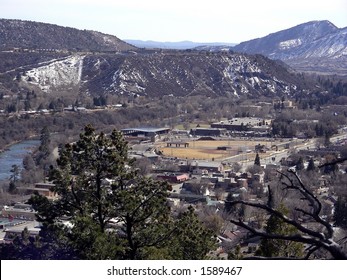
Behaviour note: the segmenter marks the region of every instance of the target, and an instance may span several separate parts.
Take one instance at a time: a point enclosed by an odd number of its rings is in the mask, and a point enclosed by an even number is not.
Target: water
[[[38,146],[39,146],[40,142],[39,140],[26,140],[19,143],[13,145],[9,147],[9,149],[0,154],[0,181],[9,179],[11,173],[10,171],[12,167],[12,165],[18,165],[21,171],[23,168],[23,158],[28,154],[32,151],[31,150]]]

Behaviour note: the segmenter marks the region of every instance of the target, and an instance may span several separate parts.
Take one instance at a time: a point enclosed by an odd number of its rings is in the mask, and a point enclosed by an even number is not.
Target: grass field
[[[197,159],[222,159],[241,153],[245,153],[248,151],[254,151],[255,145],[259,144],[266,145],[269,149],[271,145],[277,143],[266,141],[238,140],[217,140],[215,141],[188,141],[189,147],[185,148],[181,147],[167,147],[165,142],[159,143],[158,144],[157,148],[161,150],[164,155],[169,156],[180,158]],[[227,147],[227,150],[218,150],[217,147]]]

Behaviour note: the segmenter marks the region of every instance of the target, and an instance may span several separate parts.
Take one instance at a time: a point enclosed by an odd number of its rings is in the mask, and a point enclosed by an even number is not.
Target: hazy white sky
[[[212,0],[208,1],[184,0],[167,1],[163,0],[46,0],[0,0],[0,18],[29,20],[50,23],[82,29],[94,30],[114,35],[122,39],[133,39],[167,41],[179,41],[188,40],[198,42],[225,42],[236,43],[264,36],[306,22],[314,20],[329,20],[338,27],[347,27],[347,0],[238,0]]]

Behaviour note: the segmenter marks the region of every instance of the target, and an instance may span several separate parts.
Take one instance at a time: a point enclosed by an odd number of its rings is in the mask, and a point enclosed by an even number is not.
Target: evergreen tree
[[[335,225],[341,227],[345,229],[347,229],[347,197],[345,196],[341,196],[341,194],[338,198],[337,202],[335,204],[334,215]]]
[[[303,170],[304,168],[304,162],[302,157],[300,157],[296,165],[296,170]]]
[[[310,158],[308,163],[307,170],[308,171],[314,171],[315,170],[315,166],[313,158]]]
[[[190,237],[197,245],[187,248],[171,240],[182,239],[187,233],[179,230],[180,223],[172,215],[167,203],[169,185],[161,181],[156,181],[140,176],[134,167],[134,161],[128,157],[128,146],[121,133],[115,130],[108,136],[103,133],[96,134],[93,126],[87,126],[77,142],[65,145],[60,151],[60,156],[57,162],[57,168],[51,171],[51,178],[56,186],[52,189],[60,196],[56,201],[49,201],[44,197],[37,195],[31,198],[30,202],[38,213],[38,220],[43,223],[42,238],[42,247],[47,249],[45,253],[48,258],[111,259],[126,259],[179,258],[187,256],[202,258],[212,247],[212,242],[206,242],[212,240],[210,231],[202,230],[202,224],[188,211],[188,217],[192,219],[186,223],[191,225]],[[191,254],[178,253],[187,249],[191,249]],[[64,219],[69,221],[67,225],[60,223]],[[195,252],[199,246],[204,249],[199,250],[200,254]]]
[[[255,158],[254,165],[260,166],[260,158],[258,153],[257,153]]]
[[[195,260],[198,259],[206,259],[208,252],[215,248],[216,244],[216,238],[213,234],[211,230],[207,229],[199,220],[191,205],[186,212],[181,213],[175,223],[175,233],[172,237],[172,242],[170,247],[171,255],[175,259]]]
[[[8,192],[12,194],[15,194],[17,190],[17,188],[13,181],[10,181],[8,188]]]
[[[50,137],[50,132],[47,126],[46,126],[41,130],[40,135],[40,143],[39,150],[46,155],[50,154],[49,153],[49,145],[51,140]]]
[[[304,247],[302,243],[292,241],[277,239],[262,239],[259,249],[256,254],[261,256],[270,257],[299,258],[303,256]],[[275,215],[271,215],[269,218],[265,229],[267,233],[273,234],[284,235],[294,235],[297,233],[297,229],[293,226],[284,222],[284,221]],[[281,204],[277,210],[286,215],[288,214],[288,209]]]
[[[11,172],[10,179],[9,188],[9,192],[11,193],[15,193],[17,188],[17,183],[19,180],[20,174],[20,170],[18,165],[12,165],[10,172]]]
[[[324,143],[325,147],[329,147],[331,144],[330,137],[330,133],[326,132],[324,136]]]
[[[47,162],[46,162],[50,154],[50,144],[51,140],[50,136],[50,132],[47,126],[43,127],[40,133],[40,145],[38,150],[39,150],[36,156],[36,161],[37,165],[43,166],[46,170],[45,165],[47,165]]]
[[[18,165],[14,164],[14,166],[13,164],[10,171],[10,173],[11,171],[10,180],[14,182],[15,185],[18,181],[20,176],[20,170]]]

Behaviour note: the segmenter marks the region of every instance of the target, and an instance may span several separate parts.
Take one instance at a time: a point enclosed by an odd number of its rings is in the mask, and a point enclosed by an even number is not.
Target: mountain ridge
[[[173,49],[190,49],[205,46],[227,46],[229,47],[237,45],[235,43],[215,42],[210,43],[206,42],[199,42],[187,41],[189,40],[174,42],[168,41],[162,42],[164,41],[145,40],[141,40],[125,39],[124,41],[139,48],[152,48]]]
[[[7,19],[0,19],[0,49],[5,50],[15,48],[42,49],[52,49],[82,51],[125,51],[137,49],[135,47],[130,45],[115,36],[102,33],[97,31],[81,30],[70,27],[65,27],[53,24],[19,20]]]
[[[309,92],[310,88],[301,77],[295,74],[283,63],[271,60],[261,55],[249,55],[236,53],[232,51],[214,52],[190,49],[186,50],[140,49],[123,42],[115,36],[107,35],[94,31],[84,31],[47,24],[24,21],[0,21],[0,94],[13,98],[34,91],[36,96],[40,97],[44,100],[62,100],[61,96],[83,100],[109,96],[128,97],[145,97],[156,99],[165,96],[185,97],[191,95],[212,96],[225,96],[233,98],[254,98],[262,96],[274,97],[285,96],[293,96],[303,91]],[[15,26],[8,29],[3,27],[11,24]],[[98,44],[100,39],[103,44]],[[41,40],[46,37],[46,41]],[[111,42],[106,41],[111,38]]]
[[[283,30],[273,33],[263,37],[243,42],[233,47],[233,51],[252,54],[258,53],[266,56],[272,59],[280,59],[296,69],[313,71],[312,65],[318,65],[317,71],[323,72],[347,74],[347,27],[341,28],[337,27],[329,21],[312,21],[305,23]],[[334,64],[341,66],[334,69]]]
[[[74,90],[85,96],[130,96],[156,98],[172,95],[178,97],[184,97],[192,95],[213,96],[228,96],[234,98],[247,97],[252,98],[262,96],[274,97],[286,95],[293,96],[306,87],[299,78],[283,65],[260,55],[248,55],[224,52],[211,54],[207,52],[193,51],[177,51],[143,52],[139,51],[129,54],[119,54],[101,53],[95,54],[75,53],[67,56],[41,63],[34,67],[30,66],[22,69],[19,82],[22,87],[32,89],[43,94],[55,95],[62,91]]]

